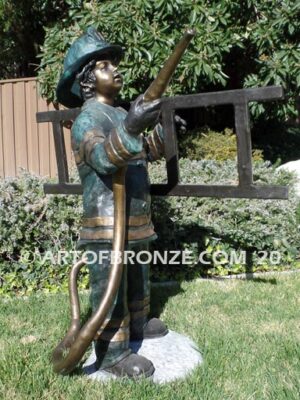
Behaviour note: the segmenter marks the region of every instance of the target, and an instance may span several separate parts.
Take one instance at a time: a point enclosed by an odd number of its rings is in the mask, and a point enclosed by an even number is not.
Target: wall
[[[55,109],[52,105],[47,105],[47,102],[39,96],[38,89],[38,84],[36,78],[24,78],[20,79],[16,79],[0,81],[0,177],[13,177],[19,175],[22,168],[33,173],[43,176],[56,177],[57,171],[54,144],[51,124],[45,123],[36,124],[36,112],[41,111],[46,111]],[[72,162],[72,156],[69,130],[64,129],[67,155],[69,166]]]

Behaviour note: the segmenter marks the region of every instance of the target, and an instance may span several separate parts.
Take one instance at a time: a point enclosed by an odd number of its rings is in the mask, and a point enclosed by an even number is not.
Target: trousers
[[[130,337],[140,337],[147,320],[150,309],[150,294],[149,263],[139,263],[134,256],[127,265],[124,263],[121,283],[110,310],[104,322],[98,331],[94,341],[95,350],[97,358],[97,367],[103,369],[112,366],[127,356],[131,351],[129,347]],[[90,287],[90,302],[93,313],[97,308],[102,298],[107,285],[111,262],[111,252],[112,248],[109,243],[86,243],[85,249],[88,260]],[[148,251],[149,246],[146,242],[136,245],[127,245],[125,250],[131,251],[137,254],[142,251]]]

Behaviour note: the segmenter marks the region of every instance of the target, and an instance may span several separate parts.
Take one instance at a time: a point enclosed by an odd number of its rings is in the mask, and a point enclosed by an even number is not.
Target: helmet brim
[[[123,51],[121,46],[115,45],[108,45],[108,46],[84,55],[84,56],[80,58],[71,66],[64,71],[57,85],[56,94],[58,102],[66,107],[71,108],[79,107],[83,104],[83,100],[81,96],[80,86],[76,79],[76,75],[80,72],[85,65],[94,59],[97,61],[103,59],[107,59],[112,61],[118,65],[123,55]]]

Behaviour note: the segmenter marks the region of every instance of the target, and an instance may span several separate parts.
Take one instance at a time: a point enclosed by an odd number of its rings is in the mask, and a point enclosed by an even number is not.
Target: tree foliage
[[[66,16],[67,11],[72,4],[76,3],[71,0],[0,0],[0,52],[1,56],[0,61],[0,78],[14,78],[22,76],[31,76],[36,74],[36,70],[39,63],[37,56],[39,50],[39,46],[43,43],[45,34],[43,26],[48,26],[57,21],[58,17]]]
[[[155,1],[145,0],[121,0],[99,1],[86,1],[79,7],[73,4],[66,18],[62,18],[52,27],[46,29],[46,38],[41,51],[42,62],[39,73],[42,95],[52,101],[55,101],[55,88],[62,70],[64,56],[71,43],[90,25],[94,25],[109,41],[126,46],[126,53],[120,67],[125,79],[125,86],[122,93],[123,98],[130,99],[144,90],[155,77],[172,48],[180,38],[185,27],[191,26],[196,28],[197,34],[176,71],[169,94],[192,93],[208,90],[216,90],[269,85],[282,85],[286,93],[286,101],[272,108],[281,119],[294,118],[296,114],[296,98],[300,85],[300,58],[299,47],[300,3],[292,0],[196,0],[192,2],[185,0],[159,0]],[[252,104],[251,110],[257,117],[266,111],[263,105]]]

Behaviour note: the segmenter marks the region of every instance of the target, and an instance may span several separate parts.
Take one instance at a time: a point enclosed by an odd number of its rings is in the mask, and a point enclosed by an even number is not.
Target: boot
[[[126,377],[135,379],[143,377],[147,378],[153,375],[155,369],[151,361],[144,357],[133,353],[131,353],[113,366],[104,369],[112,373],[117,376],[122,377]]]

